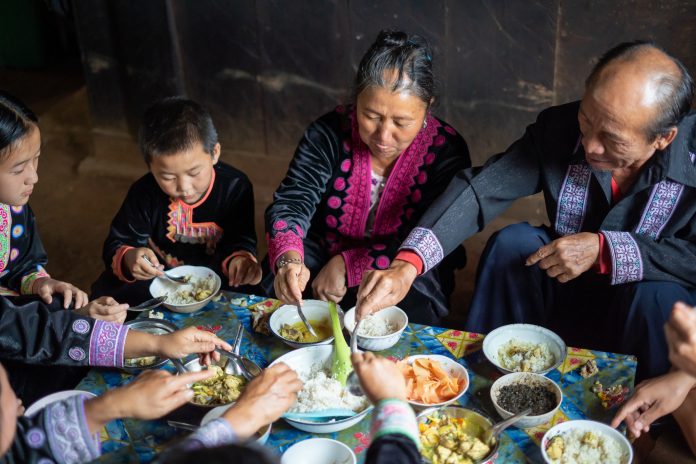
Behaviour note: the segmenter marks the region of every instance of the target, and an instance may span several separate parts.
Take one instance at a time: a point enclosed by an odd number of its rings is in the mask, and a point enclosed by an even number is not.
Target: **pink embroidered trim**
[[[10,206],[5,204],[0,204],[0,273],[6,269],[9,262],[10,248],[10,243],[11,225],[12,221],[10,213]]]
[[[345,262],[347,286],[351,288],[359,285],[362,279],[363,274],[365,270],[370,269],[374,259],[370,256],[367,248],[356,248],[352,249],[346,250],[341,253]]]
[[[292,226],[285,231],[277,232],[272,238],[268,237],[268,253],[270,266],[275,274],[275,263],[281,255],[289,251],[297,251],[304,260],[304,256],[303,241],[300,233],[294,231]]]
[[[33,272],[22,277],[20,287],[20,293],[23,295],[28,295],[33,294],[33,288],[34,284],[38,279],[43,278],[50,278],[50,276],[45,269],[41,266],[37,264],[37,271]]]
[[[135,279],[129,279],[124,275],[122,266],[123,258],[126,252],[135,247],[124,245],[117,250],[112,259],[112,264],[111,266],[113,274],[120,280],[124,282],[130,283],[135,282]]]
[[[371,177],[370,154],[368,147],[360,139],[355,111],[350,116],[352,124],[352,170],[349,177],[340,219],[338,230],[343,236],[358,239],[363,239],[369,211],[371,184]]]

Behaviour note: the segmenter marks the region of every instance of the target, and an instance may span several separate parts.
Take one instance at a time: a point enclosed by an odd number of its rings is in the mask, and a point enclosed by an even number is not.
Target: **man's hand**
[[[399,399],[405,401],[407,400],[407,389],[405,379],[395,362],[376,355],[370,352],[352,354],[352,358],[353,366],[359,379],[364,392],[373,404],[385,399]]]
[[[88,300],[87,294],[70,283],[60,281],[47,277],[40,277],[33,283],[32,292],[40,297],[45,303],[50,304],[52,301],[52,295],[59,294],[63,295],[63,304],[64,310],[68,308],[73,300],[75,309],[81,308],[87,304]]]
[[[381,271],[367,271],[363,277],[361,284],[358,290],[356,306],[358,310],[356,317],[356,322],[364,317],[381,309],[398,304],[406,296],[417,276],[417,271],[416,267],[405,261],[396,259],[392,263],[389,269]]]
[[[315,298],[324,301],[332,301],[338,304],[343,298],[347,291],[346,266],[342,255],[338,254],[331,258],[316,276],[312,284],[312,287]]]
[[[681,371],[674,371],[665,375],[642,382],[636,388],[634,394],[620,409],[612,421],[611,426],[616,428],[623,420],[632,435],[637,438],[644,432],[648,432],[651,424],[657,419],[676,410],[683,402],[689,392],[696,384],[696,379]]]
[[[671,363],[676,367],[696,377],[696,310],[678,301],[674,306],[671,315],[664,328],[669,348],[669,358]]]
[[[290,263],[277,270],[274,282],[274,287],[276,298],[287,304],[302,304],[302,296],[310,277],[310,271],[304,264]],[[291,251],[282,256],[290,258],[295,258],[299,259],[300,255],[297,252]]]
[[[155,253],[150,248],[144,247],[139,248],[134,248],[129,250],[124,254],[122,266],[129,272],[131,276],[137,280],[148,280],[163,275],[164,266],[160,264]],[[146,257],[151,262],[152,266],[142,257]]]
[[[207,370],[174,376],[166,371],[162,370],[148,370],[139,376],[132,382],[125,386],[111,390],[98,397],[85,402],[85,413],[90,431],[96,434],[106,423],[118,418],[133,418],[143,420],[150,420],[159,418],[184,404],[193,398],[194,393],[188,385],[211,377],[214,372]]]
[[[564,283],[572,280],[591,268],[597,260],[599,255],[599,239],[598,234],[584,232],[562,237],[540,248],[526,259],[526,265],[531,266],[538,263],[540,268],[546,271],[547,275],[552,278],[556,278],[559,282]]]
[[[222,417],[230,423],[236,435],[243,439],[250,437],[260,428],[276,420],[291,407],[303,385],[294,371],[284,364],[280,363],[264,370],[261,374],[250,382],[236,403],[226,411]]]
[[[114,322],[123,323],[126,318],[129,305],[127,304],[119,304],[117,301],[110,297],[101,297],[88,303],[87,305],[75,310],[76,313],[86,316],[110,322]]]
[[[229,286],[234,287],[245,285],[256,285],[261,281],[262,275],[262,270],[260,265],[249,257],[243,255],[239,255],[230,259],[228,270],[229,281],[228,282]]]

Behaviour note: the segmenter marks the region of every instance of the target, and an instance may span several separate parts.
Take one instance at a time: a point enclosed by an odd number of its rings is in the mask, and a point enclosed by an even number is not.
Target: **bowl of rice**
[[[316,333],[317,337],[311,335],[302,321],[295,305],[283,305],[273,312],[269,320],[269,327],[274,336],[293,348],[331,344],[334,340],[328,303],[320,300],[304,300],[302,307],[303,313]],[[338,305],[336,307],[341,325],[343,327],[343,312]]]
[[[167,271],[167,273],[172,276],[188,278],[186,284],[178,284],[165,278],[153,278],[149,288],[152,297],[168,296],[163,305],[171,311],[181,313],[193,313],[203,308],[217,295],[221,287],[221,278],[208,267],[183,265]]]
[[[295,404],[289,409],[288,413],[302,413],[319,411],[329,409],[350,409],[355,411],[355,415],[347,418],[333,420],[325,422],[283,417],[286,422],[297,429],[312,433],[331,433],[346,429],[361,421],[374,408],[366,396],[359,397],[351,394],[336,380],[330,376],[333,351],[333,345],[322,345],[301,348],[290,352],[272,361],[271,366],[283,362],[296,372],[304,385],[302,389],[298,394]]]
[[[393,347],[399,340],[408,323],[408,317],[406,313],[396,306],[390,306],[366,317],[360,326],[357,336],[357,343],[362,349],[370,351],[381,351]],[[351,308],[345,315],[344,322],[346,328],[352,336],[355,326],[355,308]]]
[[[566,355],[566,346],[562,339],[553,332],[543,327],[529,324],[512,324],[497,328],[488,334],[483,340],[483,350],[485,357],[503,373],[520,372],[529,372],[541,374],[546,374],[561,365]]]
[[[494,406],[499,415],[505,420],[528,407],[532,408],[532,412],[528,416],[517,421],[512,426],[525,429],[538,426],[550,422],[561,405],[563,397],[560,387],[552,380],[540,374],[518,372],[504,375],[495,381],[491,387],[490,396]]]
[[[558,424],[547,431],[541,441],[541,450],[544,461],[549,464],[593,464],[597,463],[610,464],[630,464],[633,460],[633,450],[627,438],[615,429],[603,423],[587,420],[574,420]]]

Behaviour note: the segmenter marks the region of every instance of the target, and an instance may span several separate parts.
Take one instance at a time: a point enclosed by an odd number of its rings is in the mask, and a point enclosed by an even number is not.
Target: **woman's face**
[[[38,181],[38,165],[41,146],[40,130],[35,126],[12,146],[8,155],[0,164],[0,202],[12,206],[21,206],[27,203],[35,185]]]
[[[9,383],[5,369],[0,364],[0,457],[4,455],[8,450],[13,442],[16,431],[18,403],[17,398]]]
[[[357,118],[361,140],[368,146],[373,156],[387,162],[396,159],[412,142],[423,127],[427,111],[427,105],[420,99],[407,91],[392,91],[388,88],[373,86],[365,89],[357,96]]]

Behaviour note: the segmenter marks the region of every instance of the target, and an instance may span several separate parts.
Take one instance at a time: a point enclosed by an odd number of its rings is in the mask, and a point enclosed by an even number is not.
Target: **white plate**
[[[81,394],[90,397],[97,397],[94,393],[78,390],[67,390],[54,393],[41,398],[28,407],[25,411],[24,416],[29,417],[33,416],[48,405],[57,401],[63,400],[73,396],[79,395]]]
[[[355,464],[357,461],[354,452],[346,445],[336,440],[325,438],[311,438],[296,443],[286,450],[281,457],[281,464]]]
[[[221,279],[215,272],[206,267],[184,265],[166,271],[169,275],[180,277],[191,275],[198,278],[205,278],[209,276],[213,276],[213,292],[209,297],[201,301],[192,303],[175,305],[166,302],[162,305],[174,312],[183,313],[191,313],[199,310],[206,306],[208,302],[217,295],[221,287]],[[164,278],[157,277],[153,279],[149,287],[149,291],[153,297],[157,297],[177,291],[178,288],[189,285],[187,284],[176,284]]]

